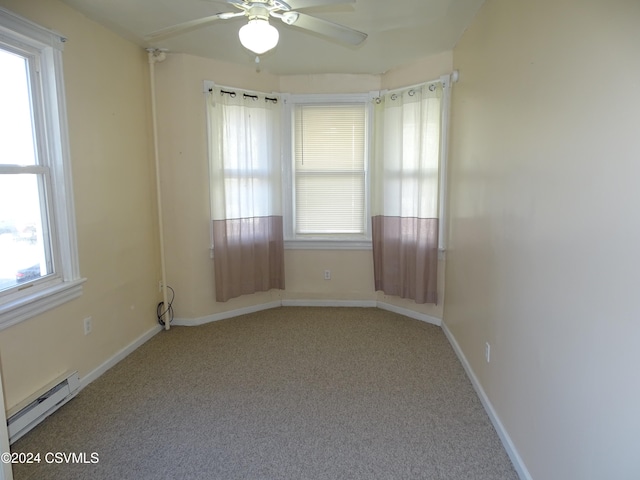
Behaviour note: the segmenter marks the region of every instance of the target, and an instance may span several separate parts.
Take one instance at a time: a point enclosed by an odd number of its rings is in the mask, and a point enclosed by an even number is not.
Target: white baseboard
[[[418,320],[438,326],[442,326],[442,320],[438,318],[402,307],[396,306],[388,303],[382,302],[377,302],[376,306],[381,309],[389,311]]]
[[[452,333],[451,333],[444,322],[441,327],[455,352],[458,358],[462,364],[492,423],[497,432],[506,451],[511,460],[518,475],[521,480],[533,480],[517,450],[480,383],[464,354]]]
[[[374,300],[343,300],[297,299],[291,299],[287,300],[282,300],[282,306],[320,307],[361,307],[365,308],[370,307],[376,307],[378,303]]]
[[[278,307],[282,304],[280,300],[272,302],[231,310],[210,315],[193,319],[185,318],[175,318],[171,324],[173,326],[197,326],[216,321],[232,318],[238,316]]]
[[[80,379],[80,385],[78,392],[95,380],[112,367],[149,340],[163,329],[162,325],[157,325],[150,329],[131,343],[119,351],[95,369]]]
[[[174,318],[171,326],[197,326],[221,320],[232,318],[243,315],[273,308],[277,308],[283,306],[308,306],[331,307],[376,307],[376,301],[326,300],[278,300],[272,302],[231,310],[193,319],[187,318]]]
[[[282,306],[287,307],[346,307],[379,308],[432,324],[440,327],[442,323],[441,319],[405,308],[374,300],[342,300],[320,299],[284,299],[267,303],[231,310],[193,319],[187,318],[174,318],[171,326],[197,326],[212,322],[236,317],[242,315]]]

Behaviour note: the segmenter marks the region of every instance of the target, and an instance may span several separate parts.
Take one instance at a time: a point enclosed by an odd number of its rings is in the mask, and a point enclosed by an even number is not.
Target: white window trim
[[[282,178],[283,186],[283,211],[284,245],[285,249],[329,250],[368,250],[372,249],[370,218],[370,158],[372,150],[373,118],[372,97],[371,93],[355,93],[353,94],[282,94],[283,107],[282,136],[284,161]],[[367,117],[367,126],[365,152],[365,209],[364,213],[365,223],[365,229],[364,234],[356,235],[313,235],[296,236],[293,226],[294,211],[293,166],[292,107],[299,103],[337,104],[342,103],[361,103],[365,105]]]
[[[80,276],[69,148],[66,105],[62,64],[62,52],[65,38],[59,34],[44,28],[5,9],[0,7],[0,39],[10,44],[20,44],[38,51],[43,101],[45,108],[44,122],[45,134],[48,140],[48,164],[51,174],[52,204],[49,211],[52,228],[52,242],[57,248],[60,260],[53,278],[30,283],[10,294],[3,296],[0,305],[0,330],[32,317],[80,296],[85,279]]]

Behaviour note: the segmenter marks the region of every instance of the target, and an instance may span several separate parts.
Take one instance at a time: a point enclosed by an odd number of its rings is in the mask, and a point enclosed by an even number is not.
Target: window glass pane
[[[52,266],[49,242],[44,240],[49,237],[45,233],[47,223],[41,207],[44,197],[43,186],[44,180],[43,175],[31,174],[9,175],[0,175],[0,290],[4,290],[39,278],[52,272]]]
[[[226,218],[231,219],[253,217],[263,217],[271,215],[275,207],[272,200],[273,196],[270,185],[269,179],[265,176],[254,178],[250,178],[239,176],[224,179],[226,207]]]
[[[21,165],[36,165],[36,157],[34,145],[32,116],[27,65],[26,59],[0,48],[0,110],[0,164]]]

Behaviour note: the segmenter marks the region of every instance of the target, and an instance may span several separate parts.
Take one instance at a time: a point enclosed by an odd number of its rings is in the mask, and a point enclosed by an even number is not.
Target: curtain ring
[[[436,86],[437,85],[433,84],[429,86],[429,90],[432,92],[436,90]]]
[[[398,97],[398,95],[394,93],[394,94],[391,95],[391,100],[396,100]]]
[[[375,103],[377,104],[381,104],[382,103],[382,99],[380,97],[376,97],[375,99]]]
[[[410,96],[414,96],[416,92],[414,92],[416,91],[412,89],[408,91],[408,95]]]

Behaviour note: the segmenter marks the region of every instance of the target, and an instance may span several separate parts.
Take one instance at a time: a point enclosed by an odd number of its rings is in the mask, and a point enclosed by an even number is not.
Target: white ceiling
[[[261,69],[280,75],[335,73],[350,73],[379,74],[395,67],[411,63],[420,58],[452,49],[485,0],[357,0],[356,2],[303,9],[304,13],[345,25],[368,34],[368,38],[358,47],[345,45],[285,24],[275,19],[271,22],[280,31],[280,42],[276,48],[261,57]],[[151,44],[143,39],[145,35],[171,25],[223,12],[234,12],[239,10],[221,0],[62,0],[67,4],[128,39],[144,47],[166,48],[170,51],[190,54],[238,64],[253,65],[256,57],[241,46],[237,36],[238,29],[247,21],[244,17],[218,21],[211,25]]]

